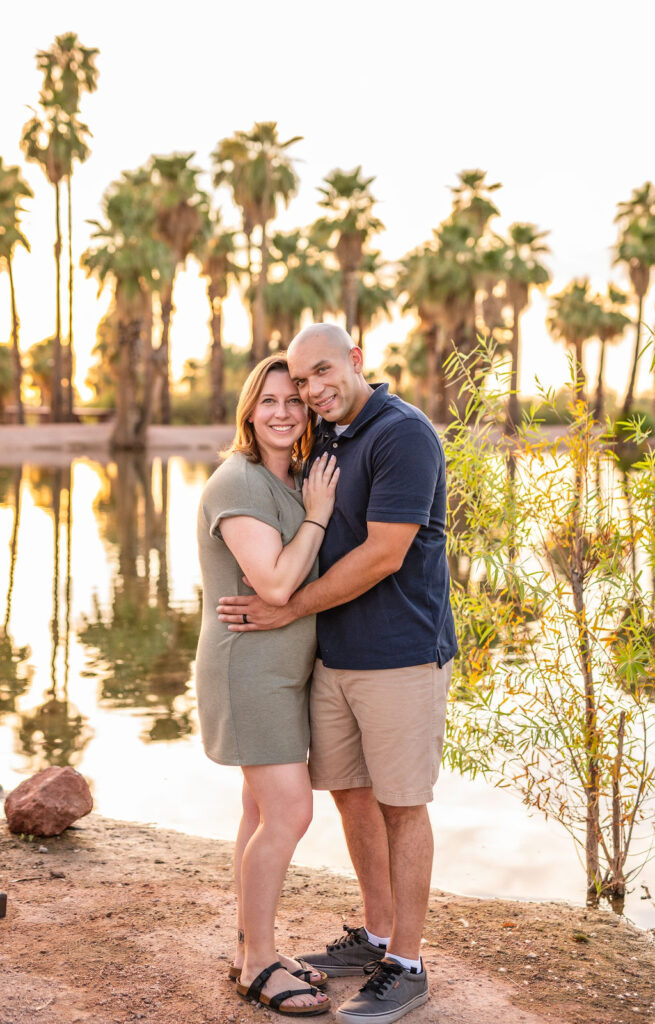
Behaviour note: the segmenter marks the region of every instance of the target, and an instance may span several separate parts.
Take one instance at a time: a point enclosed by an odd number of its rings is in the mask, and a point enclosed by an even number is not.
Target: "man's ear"
[[[352,364],[356,373],[361,374],[363,371],[363,353],[361,349],[357,347],[350,349],[348,354]]]

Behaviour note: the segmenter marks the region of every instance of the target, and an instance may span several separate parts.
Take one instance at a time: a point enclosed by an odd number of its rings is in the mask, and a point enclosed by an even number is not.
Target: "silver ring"
[[[248,619],[247,614],[243,614],[242,616],[244,625],[245,624],[248,624]]]

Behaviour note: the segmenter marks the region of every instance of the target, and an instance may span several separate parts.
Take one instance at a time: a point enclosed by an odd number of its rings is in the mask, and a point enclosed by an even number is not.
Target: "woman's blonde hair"
[[[260,361],[250,372],[241,390],[236,411],[236,430],[234,438],[230,445],[218,454],[224,459],[237,452],[244,454],[249,461],[258,463],[262,461],[261,454],[253,426],[249,419],[262,394],[267,376],[270,372],[277,371],[289,372],[286,353],[276,353]],[[294,445],[291,454],[291,470],[296,473],[301,469],[303,461],[310,455],[313,438],[313,432],[317,417],[313,410],[308,410],[308,420],[306,430]]]

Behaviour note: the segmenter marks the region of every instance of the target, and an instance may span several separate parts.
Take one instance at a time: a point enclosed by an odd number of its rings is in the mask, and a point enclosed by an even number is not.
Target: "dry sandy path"
[[[231,891],[231,845],[91,815],[61,837],[30,842],[11,836],[0,822],[0,888],[8,893],[7,918],[0,920],[1,1024],[110,1024],[140,1020],[155,1024],[234,1024],[281,1019],[274,1013],[239,1001],[225,975],[232,948],[235,901]],[[406,1019],[413,1024],[614,1024],[654,1020],[655,1012],[655,954],[647,936],[608,913],[590,912],[558,905],[475,900],[433,893],[423,952],[431,980],[431,1001]],[[300,952],[319,947],[339,934],[343,921],[357,923],[362,919],[356,884],[333,873],[291,869],[283,894],[278,927],[280,950]],[[328,985],[334,1008],[357,987],[357,979],[335,979]]]

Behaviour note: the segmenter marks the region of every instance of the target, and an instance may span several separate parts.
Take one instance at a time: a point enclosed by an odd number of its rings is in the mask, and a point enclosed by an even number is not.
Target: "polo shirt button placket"
[[[334,449],[338,448],[338,441],[337,443],[336,441],[332,443],[332,448]]]

